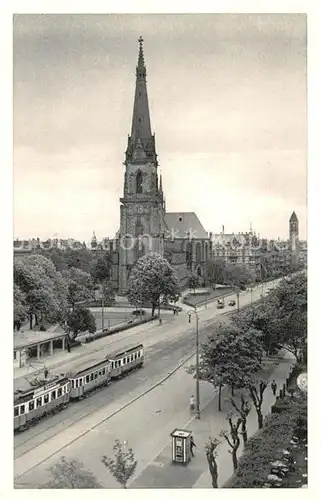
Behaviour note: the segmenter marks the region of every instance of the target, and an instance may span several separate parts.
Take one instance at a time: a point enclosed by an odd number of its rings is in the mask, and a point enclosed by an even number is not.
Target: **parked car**
[[[231,300],[228,305],[231,306],[235,306],[236,302],[235,300]]]
[[[246,286],[244,284],[240,284],[240,290],[245,291],[246,290]]]
[[[136,316],[144,315],[145,313],[145,311],[143,310],[137,310],[137,309],[133,311],[132,314]]]
[[[225,305],[224,306],[224,302],[219,302],[218,300],[217,309],[223,309]]]

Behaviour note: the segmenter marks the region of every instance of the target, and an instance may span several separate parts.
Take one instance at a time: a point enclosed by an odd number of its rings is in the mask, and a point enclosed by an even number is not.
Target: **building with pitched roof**
[[[128,286],[128,280],[131,270],[139,258],[148,253],[156,252],[167,258],[177,273],[181,286],[186,286],[190,273],[197,273],[201,278],[205,276],[206,259],[211,256],[211,234],[206,232],[195,212],[184,212],[180,213],[166,212],[164,195],[156,148],[155,134],[152,133],[147,90],[146,78],[147,74],[143,50],[143,40],[140,36],[139,45],[138,62],[136,68],[136,83],[132,121],[131,133],[128,138],[124,164],[125,168],[124,178],[123,195],[120,199],[120,227],[115,240],[109,242],[112,259],[112,281],[115,288],[121,293],[126,293]]]

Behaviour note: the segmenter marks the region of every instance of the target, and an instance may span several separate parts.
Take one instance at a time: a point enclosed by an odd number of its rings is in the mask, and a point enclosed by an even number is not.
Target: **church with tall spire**
[[[109,245],[112,252],[112,283],[119,293],[126,293],[128,286],[128,278],[133,267],[139,258],[148,253],[158,253],[167,258],[176,271],[182,288],[187,285],[188,279],[192,272],[198,274],[200,278],[204,277],[206,261],[211,251],[210,235],[205,230],[194,212],[166,213],[162,177],[159,173],[155,136],[152,132],[146,80],[147,73],[143,47],[143,38],[139,37],[138,61],[136,68],[136,84],[130,137],[128,136],[124,165],[125,169],[124,176],[123,195],[120,199],[120,228],[114,241]]]

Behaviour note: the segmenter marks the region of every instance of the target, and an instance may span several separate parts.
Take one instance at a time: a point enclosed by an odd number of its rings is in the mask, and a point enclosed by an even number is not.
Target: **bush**
[[[265,419],[263,429],[255,434],[247,443],[244,454],[240,459],[238,468],[235,474],[232,478],[224,487],[229,488],[262,488],[267,479],[271,467],[270,463],[280,458],[282,451],[290,446],[290,442],[299,425],[302,430],[306,426],[307,404],[306,395],[298,392],[297,399],[293,400],[287,402],[282,413],[272,414]]]

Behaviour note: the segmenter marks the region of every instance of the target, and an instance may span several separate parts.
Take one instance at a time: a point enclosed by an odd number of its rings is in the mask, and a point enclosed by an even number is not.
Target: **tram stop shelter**
[[[172,441],[172,462],[178,464],[187,465],[191,459],[191,440],[192,432],[187,430],[176,429],[171,433]]]
[[[35,358],[38,360],[47,356],[47,355],[52,356],[57,348],[60,351],[65,349],[67,333],[63,332],[43,331],[37,331],[29,330],[27,331],[15,331],[13,336],[14,342],[13,353],[14,351],[14,368],[22,367],[28,358]]]

